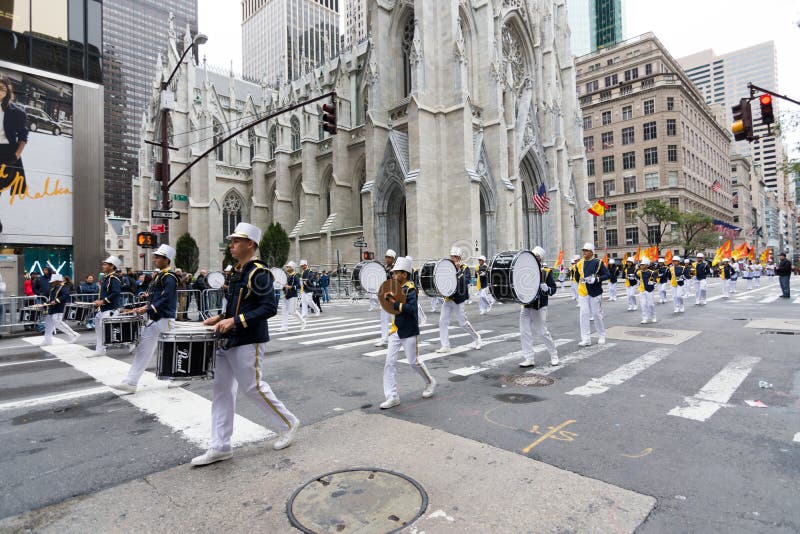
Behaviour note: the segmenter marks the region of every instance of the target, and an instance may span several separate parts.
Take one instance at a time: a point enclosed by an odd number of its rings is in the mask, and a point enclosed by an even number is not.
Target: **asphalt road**
[[[422,382],[404,363],[399,365],[400,406],[382,413],[485,443],[656,498],[658,503],[638,532],[800,532],[800,359],[800,298],[778,299],[777,281],[762,287],[748,292],[741,281],[731,300],[722,300],[718,280],[712,281],[707,307],[697,307],[688,299],[685,314],[672,315],[672,303],[657,305],[658,324],[640,325],[640,312],[626,312],[624,299],[603,303],[608,344],[579,348],[578,311],[565,289],[550,302],[549,329],[559,345],[562,364],[554,369],[540,352],[535,369],[519,369],[518,305],[498,303],[488,315],[478,316],[477,301],[467,307],[472,324],[483,333],[483,350],[463,350],[471,339],[454,323],[450,329],[453,352],[426,360],[439,385],[433,398],[421,400]],[[175,393],[192,399],[185,413],[163,415],[161,404],[135,405],[136,396],[120,397],[102,385],[118,381],[130,356],[125,350],[113,351],[110,358],[84,360],[86,349],[39,348],[40,337],[4,337],[0,342],[0,439],[5,453],[0,458],[0,519],[180,465],[203,450],[205,437],[190,427],[192,421],[208,415],[211,383],[197,381]],[[307,330],[273,335],[265,373],[275,392],[306,425],[355,410],[377,413],[382,394],[383,349],[375,347],[379,317],[362,302],[326,305],[320,318],[310,318]],[[420,351],[424,358],[438,348],[438,313],[428,313],[430,324],[420,338]],[[242,398],[236,413],[260,425],[259,410]],[[78,344],[92,347],[93,332],[85,332]],[[240,435],[242,442],[264,438],[257,433]],[[537,489],[537,498],[548,499],[547,487]],[[744,401],[761,401],[766,407],[751,407]]]

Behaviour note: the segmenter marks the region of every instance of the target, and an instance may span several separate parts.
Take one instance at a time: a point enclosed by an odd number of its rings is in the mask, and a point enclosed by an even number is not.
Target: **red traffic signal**
[[[366,251],[362,253],[362,258],[364,261],[373,260],[374,258],[374,252]]]
[[[323,113],[322,118],[323,123],[322,130],[332,135],[337,135],[337,124],[336,105],[335,100],[330,103],[322,106]]]
[[[764,94],[759,97],[759,99],[761,110],[761,116],[762,124],[768,125],[774,123],[774,114],[772,104],[772,96],[768,94]]]

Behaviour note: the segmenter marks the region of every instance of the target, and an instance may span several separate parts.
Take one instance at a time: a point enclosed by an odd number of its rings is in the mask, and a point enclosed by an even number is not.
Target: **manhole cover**
[[[674,337],[675,334],[668,332],[648,330],[630,330],[623,332],[626,334],[632,336],[638,337],[659,338],[667,338]]]
[[[517,386],[534,387],[539,387],[552,385],[554,383],[554,379],[545,376],[533,374],[522,374],[520,375],[510,375],[503,377],[503,381],[508,384]]]
[[[355,532],[388,533],[398,532],[421,516],[427,508],[428,496],[422,487],[414,480],[402,474],[376,468],[355,468],[328,473],[311,480],[294,492],[287,504],[287,513],[293,526],[306,533],[351,533]]]

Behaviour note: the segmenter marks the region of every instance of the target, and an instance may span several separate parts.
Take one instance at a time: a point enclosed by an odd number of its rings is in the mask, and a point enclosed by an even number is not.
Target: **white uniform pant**
[[[95,316],[94,323],[96,334],[96,352],[103,354],[106,352],[106,348],[103,342],[103,334],[104,330],[103,325],[104,319],[113,315],[113,311],[98,311]]]
[[[626,286],[626,294],[627,298],[628,308],[632,310],[636,310],[638,306],[637,305],[637,288],[634,286]]]
[[[611,283],[610,281],[609,286],[609,300],[614,301],[618,300],[617,299],[617,284],[615,283]]]
[[[375,309],[380,308],[380,304],[379,303],[377,294],[370,294],[369,297],[369,311],[373,311]]]
[[[746,290],[751,290],[753,286],[753,279],[751,278],[745,278],[746,284]]]
[[[302,305],[302,312],[301,314],[303,318],[307,317],[309,305],[311,307],[315,314],[321,313],[319,308],[313,300],[313,293],[302,293],[300,297]]]
[[[488,288],[482,288],[479,293],[479,309],[481,312],[485,312],[489,310],[494,303],[494,299],[491,295]]]
[[[216,350],[212,404],[212,431],[211,448],[222,451],[229,451],[231,447],[231,439],[235,414],[236,397],[239,386],[247,396],[264,414],[267,426],[274,430],[283,431],[297,424],[298,420],[275,395],[263,377],[261,362],[266,352],[266,343],[260,343],[240,346],[228,349],[220,349]]]
[[[689,280],[689,289],[687,294],[694,294],[696,293],[697,285],[697,279],[693,278],[692,278],[690,279]]]
[[[754,284],[756,288],[760,287],[760,276],[755,276],[754,279]]]
[[[174,319],[168,318],[164,318],[157,321],[153,321],[142,329],[139,342],[136,348],[129,372],[124,382],[131,385],[137,385],[141,377],[156,351],[160,333],[169,332],[174,328]]]
[[[659,299],[661,303],[665,303],[667,300],[667,288],[668,284],[666,283],[660,283],[659,286]]]
[[[63,313],[56,313],[52,314],[45,315],[45,329],[43,342],[46,344],[52,344],[52,337],[57,329],[64,333],[68,334],[70,336],[77,336],[76,332],[63,321]]]
[[[383,379],[383,383],[384,393],[386,398],[399,398],[397,387],[397,374],[396,365],[399,355],[401,346],[403,348],[407,361],[417,374],[421,376],[427,386],[433,381],[430,374],[424,363],[418,360],[417,336],[413,336],[406,338],[399,338],[398,333],[396,332],[389,336],[388,345],[388,350],[385,363]]]
[[[458,323],[463,329],[471,335],[475,342],[480,337],[466,317],[464,302],[457,304],[451,300],[447,300],[442,305],[439,325],[440,335],[440,342],[442,347],[450,347],[448,330],[451,314],[455,312]]]
[[[731,281],[727,279],[723,279],[722,281],[721,279],[721,286],[723,298],[729,298],[730,288],[730,283]]]
[[[642,321],[651,321],[656,319],[653,292],[644,291],[640,293],[640,299],[642,315]]]
[[[695,304],[706,304],[707,286],[707,282],[706,278],[701,280],[697,280],[695,298]]]
[[[432,312],[436,312],[437,308],[437,306],[443,304],[443,300],[439,297],[429,297],[431,306],[431,310]]]
[[[418,306],[417,309],[419,324],[423,325],[427,323],[427,317],[422,306]]]
[[[684,299],[685,287],[680,285],[672,287],[673,300],[674,304],[674,312],[678,313],[683,310],[684,306]]]
[[[605,337],[606,334],[603,321],[602,308],[602,295],[592,297],[588,296],[578,296],[578,301],[580,309],[579,321],[582,341],[591,341],[591,331],[590,318],[594,318],[594,325],[599,337]]]
[[[293,297],[288,299],[284,299],[283,305],[282,326],[281,325],[282,330],[288,330],[288,323],[289,315],[291,314],[295,315],[301,324],[304,320],[301,314],[297,308],[297,297]]]
[[[392,321],[392,315],[383,310],[382,306],[380,309],[380,321],[381,341],[385,343],[388,342],[390,326]]]
[[[738,279],[738,275],[737,274],[736,278],[731,278],[730,281],[729,285],[729,289],[731,293],[736,293],[736,284]]]
[[[546,327],[546,323],[547,307],[537,309],[527,308],[523,306],[520,311],[519,321],[522,353],[523,358],[533,360],[534,356],[534,340],[541,339],[551,357],[557,355],[557,350],[552,337]]]
[[[570,281],[571,291],[573,296],[573,300],[574,300],[578,298],[578,288],[577,290],[578,284],[573,280]]]

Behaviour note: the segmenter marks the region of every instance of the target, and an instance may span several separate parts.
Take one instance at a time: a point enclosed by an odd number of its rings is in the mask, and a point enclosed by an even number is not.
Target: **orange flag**
[[[743,243],[736,247],[730,254],[732,258],[738,261],[742,258],[747,256],[749,252],[749,246],[747,242],[743,242]]]
[[[554,268],[558,268],[562,265],[564,256],[564,251],[560,250],[556,261],[554,265]]]
[[[626,252],[623,257],[622,262],[622,266],[626,265],[626,264],[629,254]]]
[[[712,262],[712,266],[715,266],[721,262],[721,260],[730,256],[732,251],[732,245],[730,240],[728,240],[716,250],[715,256]]]
[[[637,245],[637,250],[633,257],[634,263],[639,263],[641,258],[641,245]]]
[[[603,258],[603,260],[602,260],[606,267],[608,267],[609,259],[609,255],[610,254],[606,253]]]
[[[750,262],[754,262],[755,260],[755,248],[753,247],[749,247],[748,256],[748,258]]]
[[[670,265],[672,263],[673,259],[673,253],[672,249],[670,249],[666,252],[665,257],[665,263],[666,265]]]

